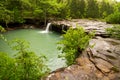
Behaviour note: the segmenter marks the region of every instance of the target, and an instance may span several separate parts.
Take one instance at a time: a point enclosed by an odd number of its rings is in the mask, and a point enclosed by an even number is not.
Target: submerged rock
[[[119,48],[120,44],[120,41],[118,40],[107,38],[103,39],[105,38],[97,37],[96,39],[92,39],[90,42],[90,45],[94,45],[94,47],[92,48],[88,48],[84,51],[82,53],[79,58],[76,59],[77,64],[69,66],[69,67],[56,71],[55,71],[49,75],[46,79],[47,80],[120,80],[120,46]]]

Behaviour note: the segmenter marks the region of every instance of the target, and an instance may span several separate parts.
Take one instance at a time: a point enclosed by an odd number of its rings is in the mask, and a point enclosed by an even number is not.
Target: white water
[[[49,28],[51,24],[52,23],[48,23],[45,31],[48,32],[49,32]]]
[[[49,30],[51,23],[48,23],[46,29],[43,31],[38,32],[40,33],[48,33],[49,31]]]

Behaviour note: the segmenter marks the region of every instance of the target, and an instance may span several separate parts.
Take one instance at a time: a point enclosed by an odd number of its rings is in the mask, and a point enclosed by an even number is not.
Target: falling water
[[[45,30],[40,32],[41,33],[48,33],[49,31],[49,30],[51,23],[48,23],[46,29]]]
[[[52,23],[48,23],[46,28],[45,31],[48,32],[49,32],[49,28],[51,24]]]

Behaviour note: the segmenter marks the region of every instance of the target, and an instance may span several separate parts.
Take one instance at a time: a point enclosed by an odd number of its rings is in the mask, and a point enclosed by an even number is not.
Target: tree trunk
[[[45,12],[44,21],[44,26],[46,26],[47,22],[47,12],[45,8]]]

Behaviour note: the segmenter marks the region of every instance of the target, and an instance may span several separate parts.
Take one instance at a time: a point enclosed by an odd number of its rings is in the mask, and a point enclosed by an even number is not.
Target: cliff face
[[[94,44],[96,45],[92,48],[88,48],[84,51],[83,52],[81,56],[80,54],[80,57],[76,59],[77,63],[78,64],[72,65],[66,68],[62,68],[55,71],[49,75],[46,79],[47,80],[120,80],[120,41],[118,40],[116,40],[108,38],[105,39],[100,37],[96,37],[96,39],[92,39],[90,42],[90,44]]]

